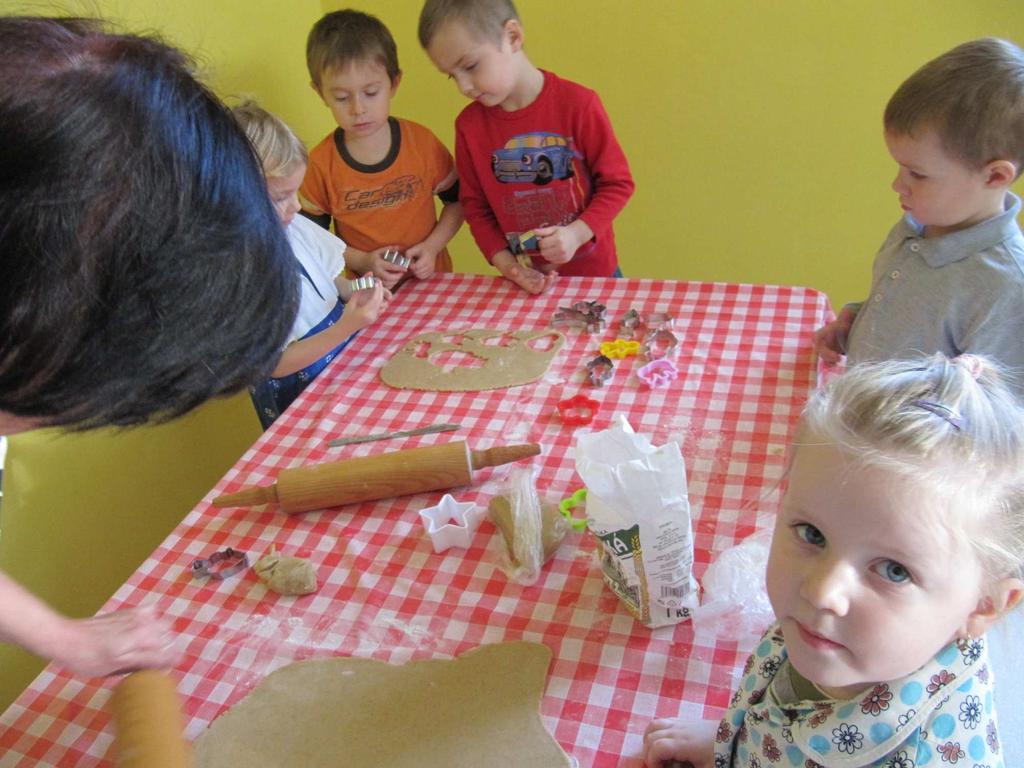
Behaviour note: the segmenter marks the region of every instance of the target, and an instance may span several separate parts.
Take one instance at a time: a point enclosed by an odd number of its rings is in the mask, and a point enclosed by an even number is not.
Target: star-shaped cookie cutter
[[[248,567],[249,563],[247,554],[229,547],[222,551],[218,551],[206,558],[194,559],[191,565],[192,578],[209,578],[221,580],[238,573]]]
[[[440,553],[451,547],[468,548],[479,524],[486,510],[470,502],[458,502],[449,494],[445,494],[437,505],[421,509],[419,514],[427,534],[430,538],[435,553]]]
[[[678,369],[670,360],[662,358],[653,360],[637,370],[637,377],[651,388],[662,388],[667,386],[678,377]]]

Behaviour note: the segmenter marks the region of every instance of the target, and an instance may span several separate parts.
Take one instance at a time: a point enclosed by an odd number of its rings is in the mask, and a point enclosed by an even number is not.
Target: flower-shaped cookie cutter
[[[656,360],[668,357],[674,357],[678,350],[678,339],[672,332],[666,329],[659,329],[653,333],[649,334],[645,340],[643,345],[645,357],[649,360]]]
[[[643,366],[637,370],[637,377],[651,388],[662,388],[667,386],[678,377],[679,372],[675,365],[668,359],[662,358],[653,360]]]
[[[607,356],[599,355],[586,363],[587,377],[591,385],[598,387],[603,386],[605,382],[612,378],[614,371],[614,364]]]
[[[606,325],[605,314],[606,306],[594,301],[580,301],[575,303],[570,307],[562,307],[551,317],[551,323],[553,327],[565,326],[585,328],[589,333],[598,333],[603,331]]]
[[[584,506],[587,495],[587,488],[581,488],[566,498],[559,502],[558,507],[561,514],[573,530],[578,531],[584,531],[587,527],[587,520],[584,518],[577,518],[572,515],[572,511],[575,507]]]
[[[419,514],[427,534],[431,540],[435,553],[440,553],[451,547],[468,548],[486,510],[470,502],[458,502],[449,494],[445,494],[437,505],[421,509]]]
[[[616,340],[601,342],[600,349],[601,354],[609,358],[622,359],[628,356],[636,356],[640,350],[640,342],[635,340],[615,339]]]
[[[199,558],[192,561],[191,570],[193,578],[209,578],[217,580],[221,580],[238,573],[248,567],[249,563],[247,554],[229,547],[222,551],[218,551],[206,558]]]
[[[591,423],[599,406],[599,402],[580,394],[559,402],[557,408],[563,423],[568,426],[582,426]]]
[[[408,269],[412,262],[410,258],[405,256],[398,251],[393,249],[387,249],[382,256],[382,259],[387,262],[404,269]]]
[[[350,281],[351,289],[353,291],[372,289],[376,282],[375,276],[372,274],[366,274],[354,280]]]

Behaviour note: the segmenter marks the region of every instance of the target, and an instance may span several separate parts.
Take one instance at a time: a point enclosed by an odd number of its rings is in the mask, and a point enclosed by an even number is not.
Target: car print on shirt
[[[503,148],[496,150],[492,156],[492,170],[497,180],[503,183],[522,181],[528,181],[538,185],[544,185],[555,179],[566,179],[573,176],[573,152],[571,141],[558,134],[543,132],[532,132],[515,136],[508,140]]]

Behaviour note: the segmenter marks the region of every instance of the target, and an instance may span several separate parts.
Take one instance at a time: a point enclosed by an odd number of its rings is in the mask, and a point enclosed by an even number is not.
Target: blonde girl
[[[853,368],[808,403],[795,444],[787,489],[778,515],[767,570],[768,593],[777,617],[750,657],[731,707],[720,723],[653,722],[645,735],[645,758],[652,767],[667,761],[691,761],[696,768],[839,767],[1002,766],[985,633],[1024,595],[1024,413],[1009,392],[999,368],[985,359],[967,355],[951,360],[940,355],[929,359],[871,364]]]

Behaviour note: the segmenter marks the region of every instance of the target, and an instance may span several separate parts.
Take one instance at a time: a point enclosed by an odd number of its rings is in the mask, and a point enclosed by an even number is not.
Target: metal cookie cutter
[[[647,327],[654,330],[663,329],[668,330],[674,328],[674,318],[666,312],[652,312],[647,315],[646,322]]]
[[[630,308],[624,315],[620,322],[621,334],[624,339],[641,338],[645,331],[646,326],[643,318],[636,309]]]
[[[582,426],[591,423],[599,406],[598,402],[583,395],[577,395],[571,398],[560,401],[556,406],[563,423],[568,426]]]
[[[422,509],[419,513],[427,534],[431,540],[435,553],[440,553],[452,547],[468,548],[475,532],[486,510],[470,502],[458,502],[449,494],[445,494],[438,505]]]
[[[552,316],[551,323],[554,327],[565,326],[585,328],[589,333],[598,333],[603,331],[606,326],[605,314],[606,306],[594,301],[581,301],[575,303],[570,307],[562,307]]]
[[[407,270],[413,261],[411,259],[403,255],[398,250],[387,249],[382,256],[383,260],[394,265]]]
[[[616,339],[613,341],[602,342],[600,346],[601,354],[607,357],[617,359],[622,359],[628,356],[636,356],[640,350],[640,343],[635,340]]]
[[[664,328],[656,331],[648,336],[644,342],[644,353],[648,360],[656,360],[667,357],[674,356],[678,348],[678,338],[670,331]]]
[[[218,551],[206,558],[195,559],[191,565],[192,578],[209,578],[221,580],[238,573],[248,567],[249,563],[247,554],[229,547],[222,551]]]
[[[614,365],[611,359],[604,355],[600,355],[586,363],[587,376],[591,385],[599,387],[612,378],[614,370]]]
[[[371,274],[366,274],[350,282],[352,291],[355,291],[373,288],[376,282],[376,278]]]
[[[670,360],[662,358],[653,360],[637,370],[637,377],[651,388],[661,388],[667,386],[678,377],[678,369]]]

